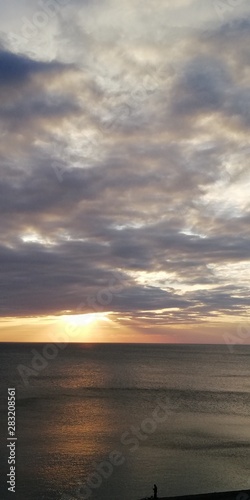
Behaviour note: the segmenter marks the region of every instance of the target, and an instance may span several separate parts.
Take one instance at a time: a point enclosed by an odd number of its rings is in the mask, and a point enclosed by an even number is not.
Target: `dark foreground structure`
[[[166,497],[158,497],[157,496],[158,500],[250,500],[250,490],[237,490],[239,491],[218,492],[202,494],[184,496]],[[146,497],[140,500],[150,500],[154,498],[153,496],[149,497]]]

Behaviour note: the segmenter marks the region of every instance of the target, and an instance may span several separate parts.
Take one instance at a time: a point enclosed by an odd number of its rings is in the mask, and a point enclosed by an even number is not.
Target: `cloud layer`
[[[223,11],[215,4],[194,1],[164,2],[122,2],[118,7],[106,0],[93,2],[61,2],[44,3],[44,16],[28,2],[17,7],[21,13],[21,24],[5,9],[5,25],[2,29],[0,59],[0,118],[1,150],[0,209],[1,316],[26,316],[99,311],[110,311],[118,325],[128,321],[136,328],[154,331],[174,325],[235,323],[248,318],[250,266],[249,203],[250,52],[249,35],[250,13],[245,2],[233,8],[228,5]]]

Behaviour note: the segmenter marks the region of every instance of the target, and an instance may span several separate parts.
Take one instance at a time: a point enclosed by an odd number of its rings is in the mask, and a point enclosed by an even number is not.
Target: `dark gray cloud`
[[[38,74],[57,72],[63,69],[64,65],[59,62],[55,61],[50,62],[46,62],[34,60],[24,55],[16,54],[9,51],[4,50],[0,50],[0,86],[19,86],[24,84],[28,82],[33,75]]]
[[[194,57],[183,70],[179,80],[173,90],[173,114],[177,113],[181,115],[188,115],[195,116],[196,113],[205,113],[214,112],[223,109],[224,104],[227,97],[228,88],[232,85],[230,75],[227,70],[224,63],[214,55],[211,57],[203,56]]]

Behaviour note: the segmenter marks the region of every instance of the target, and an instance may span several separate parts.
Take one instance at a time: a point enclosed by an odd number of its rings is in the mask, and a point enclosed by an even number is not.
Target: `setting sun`
[[[90,313],[88,314],[68,315],[66,315],[62,317],[64,322],[68,325],[77,326],[86,326],[98,321],[109,321],[108,317],[107,316],[108,313]]]
[[[99,341],[103,342],[105,337],[106,328],[104,327],[107,325],[109,329],[112,324],[112,320],[107,316],[111,313],[106,312],[104,313],[97,313],[77,314],[71,315],[69,314],[60,316],[56,331],[50,336],[50,340],[54,341],[58,331],[59,331],[59,335],[65,335],[65,341],[76,342],[83,341],[88,342]]]

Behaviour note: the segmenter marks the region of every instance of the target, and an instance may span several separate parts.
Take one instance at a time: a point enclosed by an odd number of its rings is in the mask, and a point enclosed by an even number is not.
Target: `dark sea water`
[[[1,449],[1,477],[0,498],[22,500],[63,500],[89,498],[93,500],[136,500],[151,495],[153,483],[157,483],[159,496],[176,495],[235,489],[248,489],[250,485],[250,346],[236,346],[232,354],[226,346],[170,345],[83,345],[75,344],[58,350],[58,354],[46,351],[52,358],[43,368],[41,358],[34,363],[34,348],[40,355],[45,348],[44,344],[2,345],[0,357],[1,371],[1,434],[3,438]],[[6,486],[7,390],[8,386],[17,388],[17,494],[8,494]],[[29,384],[25,386],[21,374],[25,371]],[[91,486],[88,491],[85,487],[88,481]],[[109,464],[115,458],[117,465]]]

